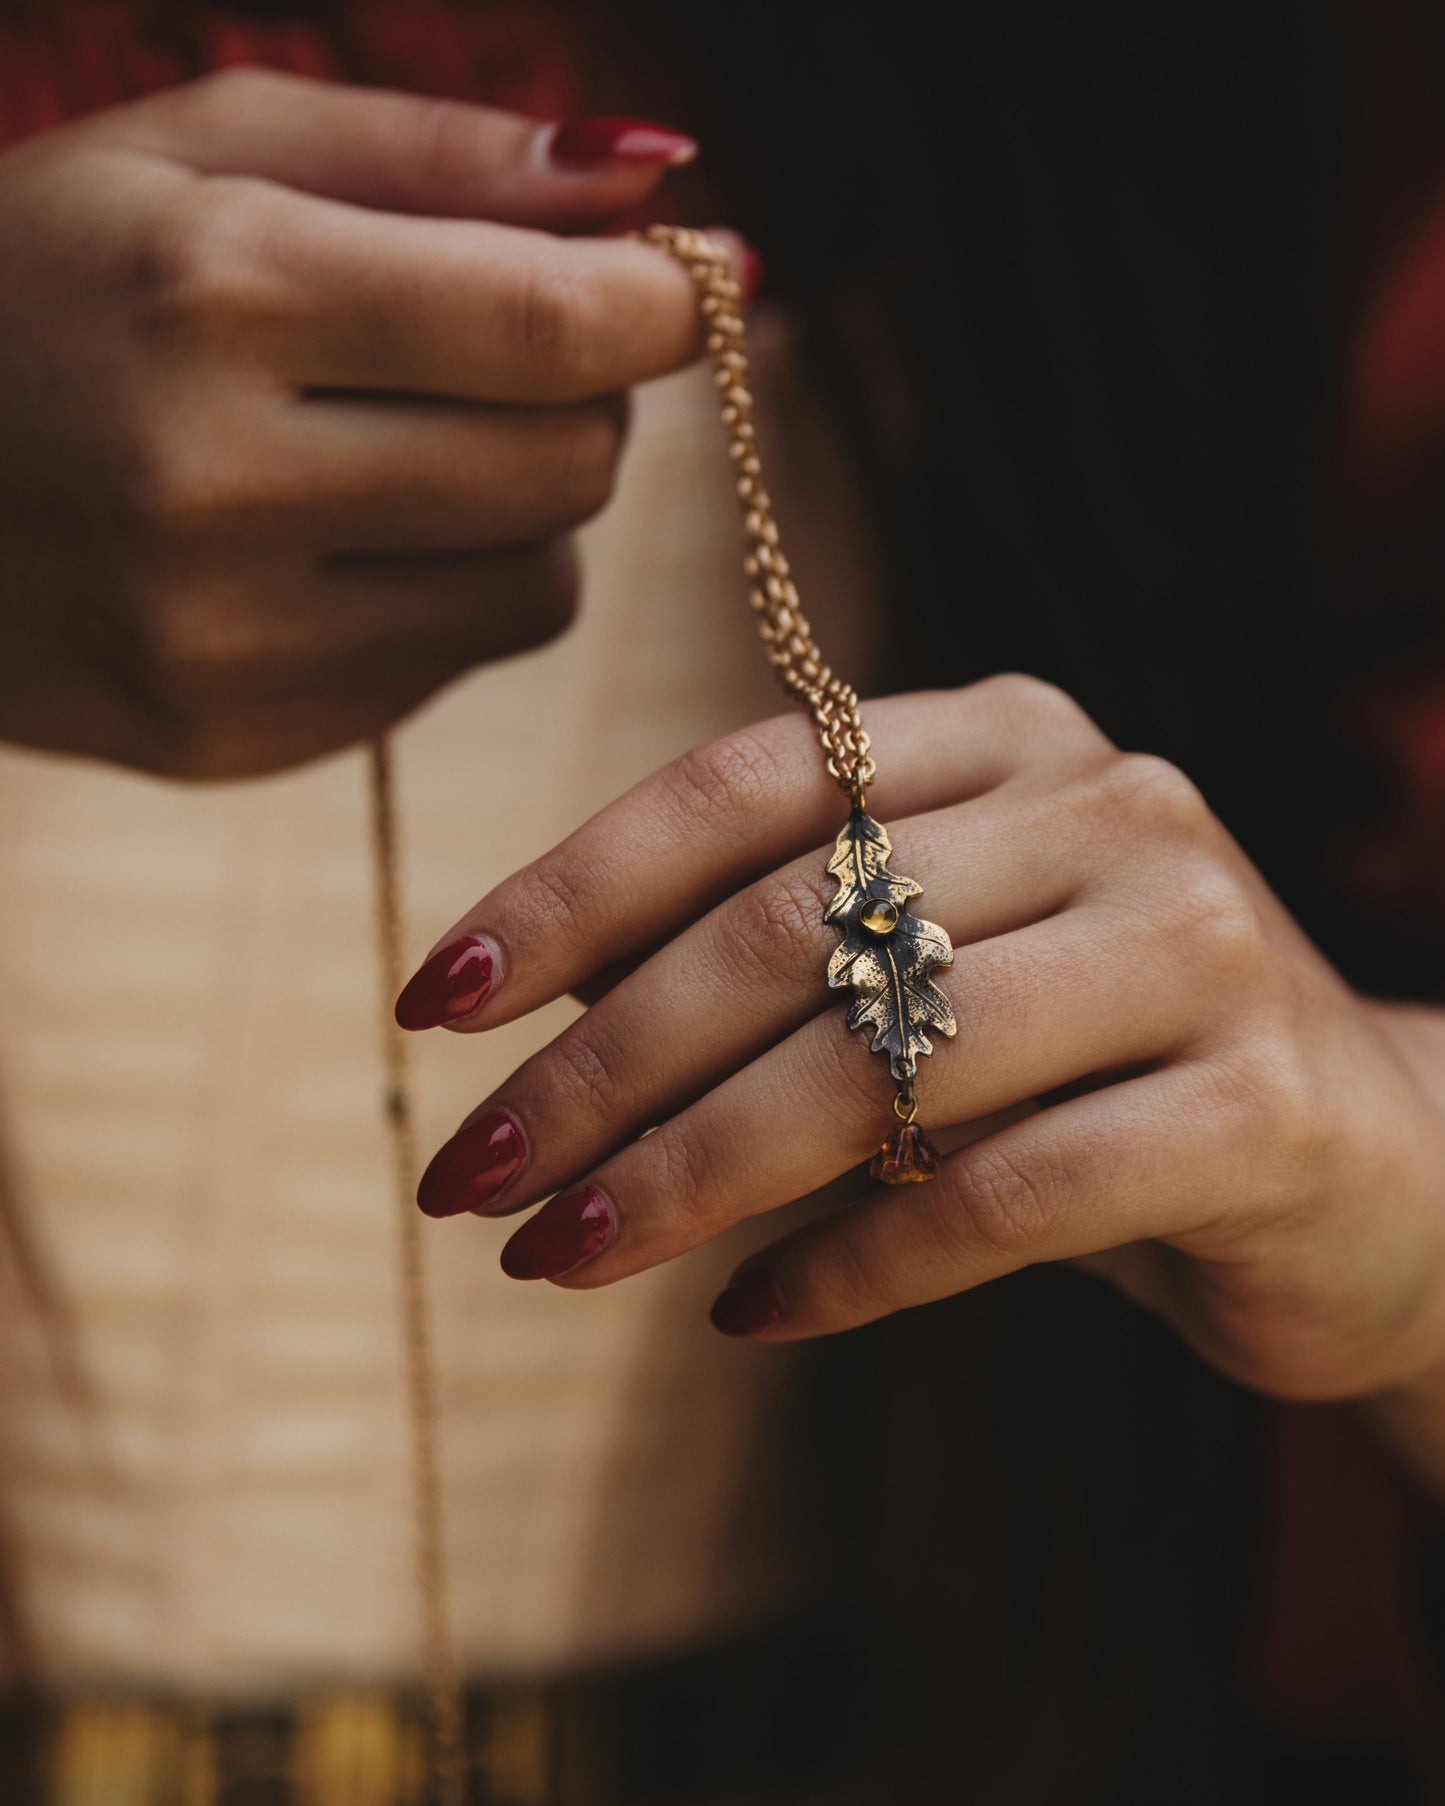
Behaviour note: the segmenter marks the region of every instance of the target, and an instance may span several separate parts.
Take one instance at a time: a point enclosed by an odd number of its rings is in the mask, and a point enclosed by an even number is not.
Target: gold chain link
[[[732,458],[747,545],[744,565],[750,586],[750,599],[768,658],[785,689],[808,709],[818,729],[829,773],[860,808],[876,770],[855,689],[834,674],[824,660],[802,607],[779,536],[757,449],[752,392],[739,285],[732,273],[728,254],[698,230],[657,224],[640,235],[644,240],[667,250],[687,267],[701,291],[707,338]]]
[[[371,816],[382,997],[382,1029],[385,1060],[385,1115],[392,1151],[402,1285],[402,1332],[411,1442],[414,1555],[430,1721],[430,1792],[436,1806],[465,1806],[464,1759],[465,1708],[450,1618],[440,1458],[439,1405],[429,1321],[420,1214],[415,1203],[417,1168],[408,1053],[404,1034],[395,1021],[393,1003],[404,977],[404,946],[394,785],[389,744],[381,738],[371,743],[369,765]]]

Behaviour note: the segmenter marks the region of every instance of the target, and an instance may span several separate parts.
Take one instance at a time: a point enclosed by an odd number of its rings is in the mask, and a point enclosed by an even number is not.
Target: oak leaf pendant
[[[850,987],[856,993],[846,1021],[850,1030],[873,1028],[871,1051],[888,1053],[892,1076],[902,1084],[912,1082],[919,1056],[933,1052],[927,1029],[951,1038],[956,1032],[955,1014],[949,1000],[928,976],[934,967],[952,964],[953,948],[945,930],[908,912],[908,900],[923,891],[919,883],[888,871],[892,848],[885,828],[856,806],[841,830],[826,870],[838,879],[838,891],[826,908],[824,919],[840,926],[844,938],[830,959],[827,981],[832,988]]]

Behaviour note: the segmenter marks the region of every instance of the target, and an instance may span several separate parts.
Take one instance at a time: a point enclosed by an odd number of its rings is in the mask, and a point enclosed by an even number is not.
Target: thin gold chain
[[[450,1616],[440,1464],[438,1402],[419,1214],[414,1203],[417,1160],[406,1036],[395,1024],[392,1002],[404,978],[404,949],[394,786],[389,744],[378,738],[370,747],[370,795],[386,1071],[385,1113],[392,1149],[401,1267],[404,1353],[411,1436],[415,1562],[429,1704],[429,1781],[435,1806],[465,1806],[464,1702]],[[768,658],[785,690],[806,707],[816,725],[830,775],[860,808],[876,770],[856,691],[828,668],[804,613],[762,477],[739,288],[726,252],[695,229],[656,225],[641,236],[679,258],[697,282],[743,520],[750,599]]]
[[[411,1441],[414,1554],[429,1709],[429,1781],[434,1806],[464,1806],[466,1786],[463,1762],[465,1719],[461,1682],[450,1617],[440,1457],[438,1392],[430,1330],[420,1217],[415,1202],[417,1166],[408,1052],[404,1034],[395,1021],[392,1004],[404,977],[404,942],[393,770],[388,742],[379,738],[371,743],[369,762],[372,839],[382,993],[382,1029],[385,1060],[385,1112],[392,1152],[402,1288],[402,1334]]]
[[[785,689],[808,709],[818,729],[829,773],[860,806],[875,772],[856,690],[833,673],[824,660],[802,607],[787,559],[781,549],[771,499],[762,481],[740,293],[727,253],[698,230],[657,224],[641,234],[644,240],[666,249],[687,267],[702,293],[702,309],[708,329],[707,343],[734,465],[747,547],[744,564],[750,587],[750,599],[767,655]]]

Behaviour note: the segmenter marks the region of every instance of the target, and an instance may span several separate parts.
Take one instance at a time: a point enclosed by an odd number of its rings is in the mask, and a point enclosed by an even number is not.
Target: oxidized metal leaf
[[[912,879],[896,877],[887,870],[892,851],[886,828],[865,813],[855,808],[837,838],[836,849],[827,866],[827,871],[838,878],[840,888],[825,910],[825,920],[832,922],[844,917],[868,895],[885,896],[901,909],[911,897],[921,894],[922,887]]]
[[[957,1029],[950,1001],[928,976],[935,966],[951,964],[954,950],[944,929],[908,913],[907,900],[922,893],[919,883],[890,873],[891,842],[882,824],[855,808],[838,836],[827,870],[838,879],[839,890],[825,910],[825,919],[840,925],[844,938],[829,962],[828,983],[832,988],[850,987],[856,995],[847,1018],[849,1029],[873,1028],[872,1051],[887,1051],[893,1076],[902,1083],[913,1078],[919,1056],[933,1052],[927,1029],[952,1037]]]

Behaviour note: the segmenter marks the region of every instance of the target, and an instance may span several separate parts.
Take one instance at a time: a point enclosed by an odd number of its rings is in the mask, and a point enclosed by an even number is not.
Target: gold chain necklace
[[[938,1156],[916,1121],[919,1106],[914,1089],[918,1057],[932,1052],[928,1029],[951,1037],[957,1029],[951,1004],[928,976],[934,967],[951,963],[954,952],[945,930],[910,914],[907,904],[923,887],[887,870],[892,848],[886,830],[866,811],[866,790],[877,774],[856,691],[827,667],[801,604],[762,478],[739,289],[725,252],[695,230],[656,225],[641,236],[673,254],[689,269],[702,295],[702,309],[743,520],[750,599],[769,661],[785,689],[808,710],[816,726],[829,773],[850,799],[851,808],[827,868],[840,887],[824,914],[844,935],[827,968],[828,986],[854,990],[847,1026],[873,1029],[872,1051],[886,1053],[898,1087],[893,1106],[899,1123],[875,1156],[871,1176],[891,1184],[933,1179]]]
[[[371,743],[368,762],[374,886],[378,931],[384,1071],[384,1117],[390,1138],[402,1288],[403,1373],[410,1430],[412,1517],[418,1612],[427,1689],[429,1793],[436,1806],[465,1806],[465,1706],[450,1614],[440,1456],[439,1403],[416,1184],[415,1117],[406,1033],[395,1023],[394,1004],[405,974],[405,944],[394,778],[389,742],[380,738]]]
[[[681,260],[697,284],[743,520],[750,599],[768,658],[784,688],[810,712],[831,775],[851,804],[827,867],[839,887],[823,914],[843,935],[827,966],[827,985],[854,991],[847,1027],[872,1030],[871,1051],[886,1053],[897,1088],[892,1107],[897,1120],[871,1164],[871,1176],[890,1185],[931,1180],[939,1157],[916,1120],[919,1108],[914,1086],[919,1056],[933,1052],[927,1031],[955,1034],[953,1007],[929,974],[953,959],[946,931],[911,914],[908,904],[922,886],[888,870],[892,847],[886,829],[866,812],[866,795],[877,772],[856,691],[826,665],[801,605],[762,478],[739,288],[724,250],[688,227],[655,226],[639,236]],[[435,1806],[463,1806],[466,1792],[464,1699],[449,1610],[440,1460],[439,1409],[415,1182],[414,1117],[405,1034],[395,1024],[392,1003],[402,983],[405,957],[393,773],[387,741],[371,746],[369,771],[386,1058],[385,1116],[391,1140],[402,1275],[403,1343],[411,1438],[415,1562],[429,1709],[429,1780]]]

